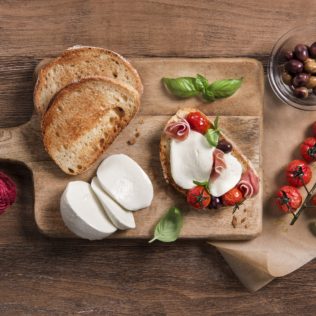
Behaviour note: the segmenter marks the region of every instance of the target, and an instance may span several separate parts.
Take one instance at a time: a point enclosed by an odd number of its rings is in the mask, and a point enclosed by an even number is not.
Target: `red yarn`
[[[5,174],[1,172],[0,173],[0,214],[4,213],[6,209],[14,203],[16,199],[16,186],[14,182]]]

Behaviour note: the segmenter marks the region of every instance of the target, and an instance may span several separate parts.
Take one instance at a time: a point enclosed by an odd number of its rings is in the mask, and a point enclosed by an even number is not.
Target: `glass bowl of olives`
[[[304,26],[293,29],[286,33],[278,40],[273,49],[268,64],[268,78],[271,86],[276,95],[284,102],[296,108],[304,110],[316,110],[316,28],[312,26]]]

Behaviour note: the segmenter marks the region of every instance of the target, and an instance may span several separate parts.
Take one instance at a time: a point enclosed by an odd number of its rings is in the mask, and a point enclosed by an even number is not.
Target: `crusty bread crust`
[[[43,142],[46,150],[59,167],[66,173],[72,175],[76,175],[85,171],[92,166],[95,161],[99,158],[115,139],[122,129],[126,127],[130,121],[135,115],[139,109],[140,103],[140,97],[138,92],[129,86],[108,78],[100,77],[91,77],[69,85],[62,89],[53,99],[49,108],[43,117],[42,124]]]
[[[187,191],[176,184],[171,174],[170,157],[170,139],[164,132],[161,134],[160,147],[160,159],[164,177],[167,183],[171,184],[176,190],[186,196]],[[242,165],[244,171],[250,168],[257,175],[256,171],[253,167],[251,163],[241,152],[236,145],[232,140],[225,136],[225,134],[221,132],[220,135],[220,139],[225,139],[230,142],[233,146],[232,155],[236,157]],[[166,125],[167,125],[171,122],[177,121],[181,118],[185,118],[190,112],[199,112],[203,114],[202,112],[194,108],[185,108],[183,109],[179,109],[176,114],[169,119]],[[214,123],[210,120],[209,120],[212,125]]]
[[[45,64],[43,63],[41,68],[37,72],[38,74],[33,96],[35,108],[37,112],[43,115],[47,109],[53,97],[60,90],[71,83],[77,82],[86,77],[101,76],[108,77],[129,85],[136,89],[140,95],[143,93],[143,86],[141,80],[137,71],[125,58],[114,52],[103,48],[83,46],[66,50],[58,57]]]

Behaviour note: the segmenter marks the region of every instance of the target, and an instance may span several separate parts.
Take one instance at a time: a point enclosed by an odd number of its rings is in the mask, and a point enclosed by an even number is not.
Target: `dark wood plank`
[[[251,294],[244,289],[216,250],[202,243],[183,242],[167,245],[158,244],[150,246],[142,242],[112,241],[106,244],[46,239],[36,231],[32,211],[32,196],[23,188],[32,186],[30,175],[26,168],[1,161],[0,166],[14,176],[21,192],[18,202],[11,210],[0,218],[0,241],[9,239],[10,243],[0,245],[1,282],[0,313],[9,315],[28,314],[32,315],[78,313],[84,314],[129,315],[225,315],[233,313],[240,315],[315,315],[315,274],[316,264],[315,260],[291,275],[274,281],[260,292]],[[88,1],[0,1],[0,126],[16,126],[29,119],[32,112],[32,73],[35,65],[41,58],[55,55],[68,46],[79,43],[106,46],[130,57],[145,56],[177,56],[190,57],[239,56],[256,57],[266,64],[267,58],[276,39],[287,30],[298,24],[314,22],[316,10],[313,0],[299,1],[248,0],[196,1]]]

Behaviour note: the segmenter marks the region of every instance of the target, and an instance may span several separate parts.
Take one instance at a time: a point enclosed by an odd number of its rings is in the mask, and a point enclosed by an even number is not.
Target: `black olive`
[[[297,87],[299,88],[295,88],[293,93],[295,97],[302,99],[304,99],[308,97],[309,93],[307,88],[305,87]]]
[[[299,87],[306,86],[307,82],[308,83],[310,76],[310,75],[305,73],[302,73],[298,74],[293,78],[292,83],[294,87]]]
[[[219,140],[219,141],[217,145],[217,148],[224,152],[224,153],[228,153],[232,151],[232,144],[227,141],[223,139]]]
[[[315,42],[310,46],[309,51],[310,55],[312,58],[316,58],[316,42]]]
[[[285,59],[289,60],[293,59],[294,55],[292,51],[285,51],[284,55]]]
[[[309,56],[308,48],[307,46],[302,44],[297,44],[294,49],[294,53],[297,59],[299,59],[301,61],[305,61]]]
[[[299,73],[303,71],[303,63],[300,61],[295,59],[291,59],[285,66],[288,72],[294,74],[295,74]]]
[[[208,207],[211,209],[217,209],[223,206],[223,205],[222,201],[220,197],[217,197],[211,196],[211,201]]]

